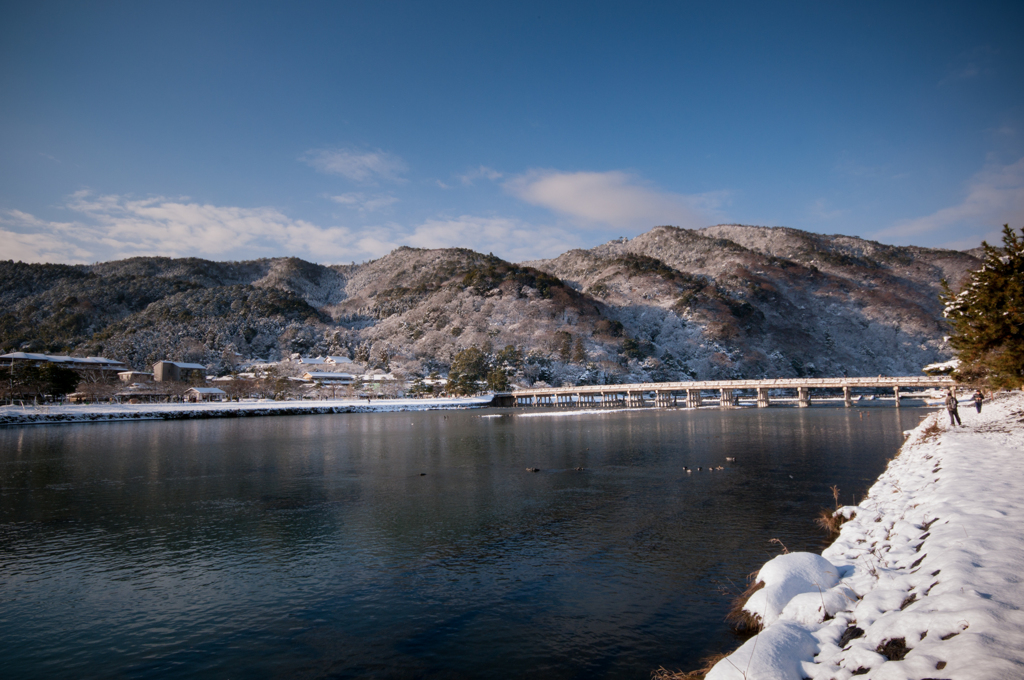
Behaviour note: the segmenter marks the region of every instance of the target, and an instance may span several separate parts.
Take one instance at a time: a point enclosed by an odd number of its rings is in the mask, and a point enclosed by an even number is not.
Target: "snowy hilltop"
[[[955,285],[981,262],[970,253],[911,247],[895,247],[851,237],[818,235],[791,229],[724,225],[698,230],[658,227],[633,239],[619,239],[588,250],[574,250],[552,260],[516,264],[466,249],[398,249],[380,259],[360,264],[324,266],[289,257],[242,262],[212,262],[198,259],[138,258],[86,266],[46,265],[0,262],[0,348],[4,350],[112,356],[141,371],[162,359],[202,363],[213,373],[229,372],[241,361],[259,356],[273,360],[295,353],[350,356],[369,367],[423,376],[434,370],[444,374],[459,351],[474,347],[507,369],[514,382],[555,384],[838,375],[916,375],[924,365],[950,359],[939,296],[943,278]]]
[[[764,584],[747,599],[744,610],[765,625],[763,630],[709,670],[706,680],[842,680],[861,675],[877,680],[911,680],[947,678],[987,680],[1024,677],[1024,592],[1019,583],[1024,564],[1024,469],[1019,460],[1024,447],[1024,394],[1001,394],[980,413],[966,412],[962,428],[949,429],[944,412],[930,415],[914,432],[860,505],[838,509],[838,514],[848,518],[836,542],[820,555],[797,553],[781,555],[763,566],[755,581]]]

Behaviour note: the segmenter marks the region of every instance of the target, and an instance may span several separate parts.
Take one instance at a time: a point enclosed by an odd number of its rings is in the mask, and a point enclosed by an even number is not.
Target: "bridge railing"
[[[747,390],[815,388],[850,388],[949,387],[955,385],[955,380],[945,376],[904,376],[888,377],[805,378],[793,378],[742,380],[727,380],[597,385],[515,389],[512,394],[517,397],[612,393],[616,394],[636,392],[682,392],[690,390]]]

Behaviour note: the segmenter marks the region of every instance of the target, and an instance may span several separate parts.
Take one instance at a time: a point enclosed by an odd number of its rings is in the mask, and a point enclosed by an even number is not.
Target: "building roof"
[[[147,372],[131,370],[127,370],[129,371],[124,371],[118,372],[118,376],[129,375],[127,376],[138,375],[146,375],[151,376],[154,374],[151,372]]]
[[[352,374],[337,372],[307,372],[303,375],[308,379],[312,380],[343,381],[352,381],[356,378]]]
[[[167,360],[165,360],[156,363],[164,363],[171,364],[176,366],[180,369],[193,370],[206,370],[205,366],[201,364],[180,362]]]
[[[102,357],[74,357],[63,355],[51,355],[35,353],[15,352],[1,355],[0,360],[5,359],[9,361],[19,360],[36,361],[44,361],[52,363],[68,363],[76,366],[104,368],[123,367],[125,362],[123,362]]]
[[[227,395],[224,391],[218,388],[212,387],[192,387],[185,391],[188,392],[194,392],[199,394],[212,395]]]
[[[325,361],[322,357],[312,358],[301,358],[297,359],[299,364],[314,365],[321,365],[325,363]]]
[[[326,363],[338,364],[353,363],[352,360],[347,357],[337,356],[329,356],[324,359]]]
[[[391,381],[397,380],[392,373],[367,373],[360,376],[361,379],[368,382]]]

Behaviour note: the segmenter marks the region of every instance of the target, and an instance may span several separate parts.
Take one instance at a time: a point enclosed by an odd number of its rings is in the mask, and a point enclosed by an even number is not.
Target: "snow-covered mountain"
[[[853,237],[817,235],[792,229],[721,225],[694,231],[661,226],[630,240],[617,240],[586,251],[571,251],[553,260],[528,263],[605,302],[632,336],[653,346],[654,357],[669,352],[698,376],[765,376],[914,374],[935,358],[950,356],[943,340],[944,327],[938,297],[942,278],[955,283],[981,263],[971,255],[954,251],[888,246]]]
[[[207,363],[213,371],[226,369],[238,357],[274,358],[291,354],[348,354],[370,365],[389,365],[411,375],[445,370],[456,352],[474,345],[493,356],[511,344],[518,350],[501,356],[523,383],[540,379],[550,383],[812,375],[917,374],[923,365],[949,358],[938,295],[942,278],[955,283],[981,263],[973,255],[954,251],[888,246],[848,236],[824,236],[791,229],[722,225],[699,230],[658,227],[631,240],[621,239],[587,250],[572,250],[555,259],[517,264],[464,249],[398,249],[380,259],[356,265],[323,266],[288,257],[242,262],[213,262],[199,259],[137,258],[88,266],[46,265],[0,262],[0,345],[1,349],[105,354],[141,368],[162,357]]]

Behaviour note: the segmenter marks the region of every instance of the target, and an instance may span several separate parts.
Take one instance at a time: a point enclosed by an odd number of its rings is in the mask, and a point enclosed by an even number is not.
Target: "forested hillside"
[[[457,352],[475,346],[494,364],[498,359],[519,382],[598,382],[766,376],[916,374],[924,364],[949,358],[938,295],[942,278],[955,284],[980,263],[973,255],[953,251],[892,247],[851,237],[818,235],[789,229],[723,225],[697,231],[660,226],[631,240],[621,239],[587,250],[570,251],[555,259],[517,264],[465,249],[399,249],[378,260],[356,265],[323,266],[288,257],[235,263],[195,259],[137,258],[88,266],[46,265],[0,262],[0,348],[13,350],[110,356],[141,370],[162,357],[207,364],[213,372],[230,371],[240,361],[256,357],[274,360],[294,353],[348,355],[367,365],[398,370],[410,376],[447,371]]]

